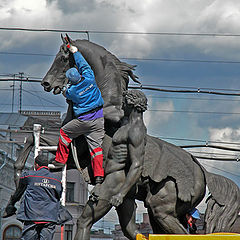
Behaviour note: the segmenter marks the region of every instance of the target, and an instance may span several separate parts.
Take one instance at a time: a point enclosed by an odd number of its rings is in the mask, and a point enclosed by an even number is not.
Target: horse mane
[[[134,75],[133,72],[136,69],[134,68],[138,65],[132,65],[125,62],[120,61],[117,57],[105,49],[107,53],[108,54],[110,55],[110,59],[116,64],[117,70],[118,70],[125,81],[128,82],[129,78],[130,77],[133,81],[138,83],[141,84],[137,79],[138,79],[138,76]]]
[[[109,119],[111,121],[119,121],[123,115],[122,106],[123,92],[128,89],[129,77],[135,82],[140,83],[137,79],[138,77],[132,73],[135,69],[136,65],[131,65],[121,61],[114,55],[108,51],[103,47],[87,40],[83,40],[77,39],[78,40],[72,41],[72,45],[76,46],[93,70],[95,75],[96,82],[102,94],[104,101],[104,113],[105,119]]]
[[[81,52],[86,59],[88,60],[88,56],[84,56],[84,51],[88,48],[87,50],[95,54],[99,54],[104,65],[108,63],[106,62],[111,62],[116,68],[115,70],[119,72],[120,75],[124,81],[125,89],[123,90],[126,90],[129,82],[129,77],[135,82],[142,84],[137,80],[138,78],[139,77],[132,73],[135,69],[136,65],[132,65],[125,62],[120,61],[116,56],[107,50],[103,47],[87,40],[85,40],[78,39],[74,41],[78,47],[80,47],[80,52],[81,50],[81,45],[85,45]],[[90,64],[93,68],[94,66],[91,65],[91,62]]]

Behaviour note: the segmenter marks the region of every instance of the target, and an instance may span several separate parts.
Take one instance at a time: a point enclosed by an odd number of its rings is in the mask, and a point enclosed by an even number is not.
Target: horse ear
[[[72,39],[69,37],[67,33],[66,34],[66,38],[69,43],[72,43]]]
[[[61,33],[61,38],[64,44],[67,44],[67,42],[65,38],[64,38],[62,34]]]

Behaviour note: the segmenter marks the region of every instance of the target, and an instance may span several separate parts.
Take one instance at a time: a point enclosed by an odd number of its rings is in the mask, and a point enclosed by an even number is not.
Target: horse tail
[[[210,193],[210,195],[206,201],[207,203],[207,208],[205,214],[205,233],[222,232],[230,232],[232,226],[237,218],[238,214],[240,210],[240,191],[238,186],[234,182],[229,179],[225,177],[208,172],[204,169],[205,174],[208,188]]]

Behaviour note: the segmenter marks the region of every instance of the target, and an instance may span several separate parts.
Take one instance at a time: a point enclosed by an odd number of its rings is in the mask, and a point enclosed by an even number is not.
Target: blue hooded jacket
[[[32,171],[34,170],[24,172],[20,178],[20,183],[26,187],[25,193],[20,205],[20,208],[17,215],[17,219],[21,221],[52,222],[56,223],[58,219],[59,210],[60,204],[60,199],[62,191],[62,187],[61,180],[54,174],[50,172],[47,167],[41,167],[36,171]]]
[[[92,110],[98,107],[103,106],[104,102],[99,89],[96,83],[94,73],[90,66],[79,51],[73,54],[79,73],[83,76],[82,77],[81,81],[79,83],[70,85],[70,86],[66,91],[66,97],[73,102],[73,108],[75,116],[77,117],[82,114]]]

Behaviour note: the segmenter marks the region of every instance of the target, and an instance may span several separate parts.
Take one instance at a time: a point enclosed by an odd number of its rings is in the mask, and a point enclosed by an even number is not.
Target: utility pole
[[[12,89],[13,89],[12,94],[12,114],[14,111],[14,102],[15,88],[15,81],[14,79],[13,81],[13,85],[11,85]],[[15,75],[14,73],[13,77],[15,80]]]
[[[22,89],[23,79],[23,75],[24,73],[23,72],[19,72],[20,78],[20,82],[21,80],[20,85],[20,101],[19,102],[20,108],[19,109],[21,113],[22,107]]]

